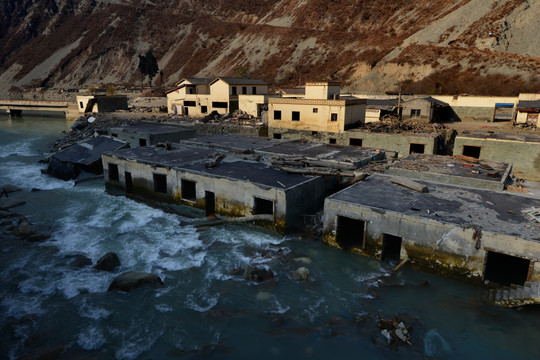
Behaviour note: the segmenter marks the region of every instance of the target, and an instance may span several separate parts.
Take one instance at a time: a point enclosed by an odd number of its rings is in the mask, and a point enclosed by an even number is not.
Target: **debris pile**
[[[379,329],[381,329],[381,335],[387,339],[389,345],[394,346],[401,344],[405,344],[412,345],[410,334],[412,330],[411,326],[406,326],[403,321],[396,317],[395,317],[390,320],[379,319],[378,324]]]
[[[222,123],[226,124],[247,125],[261,125],[262,123],[260,119],[249,114],[241,110],[236,110],[232,113],[220,114],[216,111],[213,111],[208,115],[202,118],[201,121],[204,123]]]
[[[397,117],[387,115],[377,122],[372,122],[361,124],[358,129],[364,129],[369,132],[382,133],[403,133],[407,132],[412,133],[442,133],[446,131],[446,127],[442,124],[438,123],[429,123],[411,120],[404,120],[400,121]]]

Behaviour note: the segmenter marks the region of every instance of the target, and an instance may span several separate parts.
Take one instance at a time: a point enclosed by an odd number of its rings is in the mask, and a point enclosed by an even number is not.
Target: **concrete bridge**
[[[68,101],[51,101],[29,100],[4,100],[0,99],[0,110],[4,110],[11,116],[20,116],[23,111],[27,111],[54,112],[63,112],[67,119],[76,119],[79,115],[78,108],[76,102]]]

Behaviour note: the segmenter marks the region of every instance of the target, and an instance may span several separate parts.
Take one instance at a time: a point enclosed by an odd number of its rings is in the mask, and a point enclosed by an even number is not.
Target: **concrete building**
[[[385,174],[448,184],[464,186],[497,191],[503,191],[505,188],[505,184],[512,170],[512,166],[506,163],[502,163],[489,161],[471,161],[461,156],[450,156],[419,154],[413,154],[394,162],[386,169]]]
[[[337,184],[337,177],[306,176],[286,173],[272,168],[261,162],[247,161],[212,149],[193,147],[182,145],[173,145],[170,150],[156,147],[145,147],[130,149],[104,154],[102,159],[107,187],[111,189],[119,189],[126,193],[145,198],[177,203],[203,209],[208,217],[215,214],[231,217],[244,217],[254,215],[267,215],[273,220],[268,224],[271,228],[283,233],[303,227],[302,215],[315,213],[322,208],[324,199]],[[204,160],[208,155],[220,160],[210,165]]]
[[[153,145],[160,143],[173,142],[179,142],[184,139],[195,137],[197,132],[193,129],[183,127],[150,123],[140,123],[142,124],[131,125],[123,127],[112,127],[108,129],[108,135],[128,143],[131,148]]]
[[[104,136],[99,136],[76,144],[58,152],[51,156],[46,170],[48,174],[63,180],[69,180],[86,178],[103,173],[101,157],[104,152],[127,148],[128,144],[120,140]]]
[[[90,95],[86,96],[77,96],[77,100],[78,108],[80,113],[91,113],[114,112],[120,110],[128,110],[128,103],[127,96],[121,95]]]
[[[330,168],[334,165],[342,165],[346,164],[359,168],[367,164],[371,161],[382,160],[385,158],[385,152],[375,149],[331,145],[319,143],[308,143],[257,137],[248,137],[247,136],[229,135],[218,135],[201,137],[185,140],[181,143],[188,145],[229,151],[252,152],[267,158],[270,163],[272,158],[300,158],[308,162],[311,160],[315,161]]]
[[[429,134],[401,133],[392,134],[388,133],[367,132],[361,129],[352,129],[345,132],[338,143],[346,145],[358,146],[383,149],[388,152],[393,152],[397,153],[399,157],[404,157],[412,153],[423,154],[438,154],[440,145],[441,138],[437,133]]]
[[[289,138],[300,135],[309,134],[314,135],[319,133],[332,134],[341,134],[345,131],[365,121],[366,100],[352,97],[340,98],[340,83],[322,82],[310,82],[305,84],[305,98],[268,98],[268,113],[269,135],[275,138]]]
[[[449,115],[448,121],[483,121],[487,122],[500,121],[510,121],[516,104],[518,100],[516,97],[475,96],[467,95],[433,95],[432,97],[449,105],[451,109]]]
[[[512,164],[512,170],[515,175],[526,180],[536,181],[540,181],[540,136],[527,134],[526,135],[495,133],[473,133],[461,134],[456,137],[454,145],[454,155],[458,154],[484,160],[503,162]]]
[[[402,111],[401,116],[403,120],[416,120],[428,122],[439,122],[448,121],[449,116],[448,115],[449,108],[448,104],[432,97],[427,97],[423,98],[419,98],[403,101],[401,104]]]
[[[488,281],[503,285],[513,284],[520,286],[528,282],[540,282],[540,235],[538,223],[530,214],[535,209],[540,211],[540,200],[519,195],[419,181],[420,185],[427,187],[428,192],[419,192],[395,183],[396,177],[381,175],[373,175],[327,198],[324,209],[324,241],[328,244],[367,256],[396,264],[407,259],[412,266],[425,270],[478,283]]]
[[[231,113],[238,109],[242,110],[239,106],[239,95],[247,95],[256,96],[250,99],[246,98],[244,104],[250,104],[250,102],[255,102],[255,106],[259,104],[261,100],[260,95],[268,95],[268,84],[262,80],[258,79],[248,79],[221,77],[214,80],[189,78],[180,81],[176,89],[172,90],[167,93],[169,113],[201,117],[205,116],[214,111],[220,114]],[[250,113],[254,111],[250,105],[246,110]],[[256,106],[254,113],[259,109]]]
[[[539,122],[538,121],[540,110],[540,100],[519,100],[519,101],[516,107],[515,123],[520,124],[526,124],[530,126],[538,126]]]
[[[398,99],[373,99],[367,98],[366,110],[365,123],[376,122],[386,115],[397,115],[397,111]]]
[[[169,114],[184,114],[184,101],[195,101],[196,104],[199,96],[205,97],[210,94],[210,84],[213,79],[201,78],[183,78],[175,84],[175,88],[167,92],[167,106]]]

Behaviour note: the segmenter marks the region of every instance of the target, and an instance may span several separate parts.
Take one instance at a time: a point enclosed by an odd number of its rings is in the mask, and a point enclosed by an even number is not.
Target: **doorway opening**
[[[463,147],[463,151],[462,155],[479,159],[480,157],[481,147],[477,146],[473,146],[465,145]]]
[[[215,196],[214,192],[206,191],[205,192],[205,206],[206,216],[209,217],[215,217]]]
[[[153,174],[154,186],[154,191],[160,193],[167,193],[167,179],[166,175],[162,174]]]
[[[354,219],[341,216],[337,216],[337,222],[336,241],[340,247],[346,250],[350,250],[353,248],[358,248],[363,249],[365,244],[365,221],[361,220]]]
[[[144,147],[147,146],[147,142],[146,139],[140,138],[139,141],[139,145],[140,147]]]
[[[181,195],[182,199],[188,200],[191,201],[196,201],[196,182],[188,180],[182,179],[181,182]]]
[[[109,180],[112,181],[119,181],[119,175],[118,166],[119,165],[110,163],[108,164]]]
[[[132,177],[130,172],[126,172],[124,173],[125,181],[125,189],[126,193],[133,193],[133,190]]]
[[[270,200],[262,199],[263,198],[254,197],[254,210],[253,212],[255,215],[260,214],[264,214],[273,215],[274,213],[274,202]]]
[[[357,146],[361,147],[363,143],[363,140],[359,138],[350,138],[349,141],[349,145],[353,146]]]
[[[530,260],[514,256],[492,251],[487,251],[484,273],[484,279],[495,282],[501,285],[506,286],[513,284],[522,286],[528,279],[531,262]]]
[[[402,240],[402,238],[400,237],[388,234],[383,234],[382,243],[382,250],[381,261],[396,263],[400,262],[400,255]]]
[[[416,153],[423,154],[425,151],[425,144],[421,144],[411,143],[410,146],[409,150],[409,154]]]

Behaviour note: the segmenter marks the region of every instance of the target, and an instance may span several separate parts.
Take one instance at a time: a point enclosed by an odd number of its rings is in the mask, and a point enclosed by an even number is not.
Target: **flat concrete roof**
[[[108,128],[110,132],[125,132],[134,133],[157,134],[177,133],[179,132],[192,131],[194,130],[184,127],[169,125],[165,125],[153,123],[142,123],[126,126],[120,126]]]
[[[438,155],[422,154],[412,154],[404,158],[398,160],[391,164],[389,170],[396,169],[401,169],[414,172],[425,173],[436,175],[443,175],[485,180],[485,181],[500,182],[503,176],[509,168],[509,164],[500,162],[489,161],[481,160],[476,164],[468,162],[458,157]],[[495,176],[488,176],[488,174],[494,175],[495,173],[499,174]]]
[[[463,133],[458,135],[457,138],[471,138],[491,140],[501,140],[525,142],[540,143],[540,135],[526,134],[501,133],[496,133],[486,132],[484,133]]]
[[[230,156],[219,162],[215,167],[208,168],[204,166],[204,162],[199,162],[179,167],[180,170],[184,169],[189,171],[193,171],[213,177],[223,177],[235,180],[258,184],[285,190],[315,178],[314,176],[307,176],[296,174],[290,174],[270,167],[263,163],[243,160]]]
[[[102,153],[119,149],[128,145],[120,140],[104,136],[99,136],[89,140],[83,141],[63,150],[58,152],[52,156],[63,162],[68,162],[76,164],[88,165],[100,160]]]
[[[436,133],[431,133],[413,132],[413,130],[407,130],[393,129],[389,126],[381,126],[381,130],[373,129],[369,129],[369,124],[379,124],[376,122],[374,123],[363,124],[367,127],[362,127],[354,128],[346,130],[346,133],[353,134],[353,132],[356,136],[356,133],[361,134],[380,136],[389,136],[393,137],[398,136],[411,136],[420,137],[435,138],[440,135]],[[390,131],[392,132],[386,132],[386,130]]]
[[[483,230],[530,240],[540,241],[540,225],[528,219],[521,211],[533,207],[540,208],[540,199],[506,193],[461,187],[419,180],[415,181],[428,186],[430,193],[421,193],[390,182],[391,176],[376,174],[329,197],[329,199],[354,204],[384,211],[391,211],[414,217],[423,218],[441,222],[462,225],[470,224],[480,226]]]
[[[217,149],[230,150],[253,150],[259,153],[277,156],[302,156],[307,158],[342,161],[349,161],[356,162],[363,159],[370,158],[372,154],[380,152],[375,149],[314,143],[308,143],[286,140],[257,137],[252,137],[237,135],[225,134],[220,135],[201,137],[182,140],[183,144],[212,147]]]
[[[287,189],[317,177],[291,174],[273,168],[262,162],[246,161],[230,155],[217,162],[214,167],[206,168],[205,163],[221,154],[226,156],[226,151],[216,149],[184,145],[172,144],[171,151],[161,147],[151,146],[120,150],[105,155],[125,160],[156,166],[196,172],[212,177],[221,177],[258,184],[281,189]]]
[[[223,153],[223,151],[219,151],[215,149],[202,148],[182,145],[172,144],[171,150],[167,150],[162,147],[150,146],[140,147],[129,149],[125,149],[107,153],[104,155],[112,156],[121,159],[129,160],[152,165],[156,165],[164,167],[174,167],[206,159],[215,155]]]
[[[217,135],[198,137],[182,140],[182,143],[194,145],[211,147],[229,150],[229,149],[236,150],[257,150],[272,146],[274,145],[289,142],[286,140],[273,139],[260,137],[246,136],[227,134],[223,134],[221,135]]]

